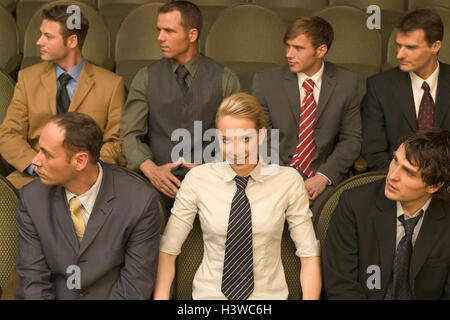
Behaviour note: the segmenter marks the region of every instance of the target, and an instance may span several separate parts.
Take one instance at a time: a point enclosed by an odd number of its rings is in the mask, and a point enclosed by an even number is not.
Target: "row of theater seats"
[[[358,1],[344,0],[331,0],[331,6],[324,6],[329,1],[261,1],[255,0],[250,4],[235,4],[244,1],[216,1],[224,6],[201,6],[205,18],[205,26],[200,41],[202,52],[229,67],[239,75],[243,91],[250,91],[252,78],[255,72],[285,63],[285,52],[282,38],[288,21],[302,15],[317,14],[330,22],[335,32],[335,41],[325,59],[355,71],[359,77],[359,91],[362,98],[365,91],[365,81],[367,77],[397,64],[394,26],[401,8],[406,9],[405,1],[391,0],[387,1],[379,0]],[[136,3],[109,1],[100,2],[100,10],[95,9],[90,0],[85,0],[91,4],[71,1],[54,1],[43,6],[49,6],[59,3],[71,3],[79,5],[90,21],[90,30],[83,49],[84,56],[95,64],[102,65],[124,77],[127,88],[136,72],[142,67],[161,57],[155,24],[158,9],[163,2],[152,2],[140,5]],[[0,8],[0,32],[4,33],[0,38],[0,67],[13,74],[18,65],[23,68],[39,62],[39,49],[35,44],[40,34],[39,28],[41,20],[41,6],[30,19],[21,42],[15,19],[4,8]],[[378,3],[384,10],[381,14],[381,31],[368,29],[366,25],[368,14],[361,9],[367,5]],[[117,32],[108,30],[105,13],[102,9],[112,8],[113,4],[119,6],[130,6],[131,11],[121,10],[124,17],[110,22],[110,26],[116,22]],[[446,30],[450,30],[450,0],[439,1],[434,0],[435,4],[447,4],[448,8],[442,6],[434,7],[442,17]],[[440,61],[450,63],[450,33],[446,32],[440,55]],[[286,9],[287,5],[276,11],[275,4],[286,3],[304,3],[305,8]],[[26,2],[18,2],[16,12],[19,23],[20,4]],[[351,4],[359,4],[361,8],[340,5],[340,3]],[[269,9],[257,3],[274,6]],[[382,33],[387,43],[383,48]],[[409,6],[420,3],[416,1],[410,1]],[[114,51],[110,48],[114,38]],[[225,8],[225,3],[234,4]],[[390,16],[386,12],[397,12]],[[383,51],[386,58],[383,65]],[[203,1],[193,1],[202,5]],[[23,51],[19,48],[23,41]],[[22,52],[24,59],[19,59]]]

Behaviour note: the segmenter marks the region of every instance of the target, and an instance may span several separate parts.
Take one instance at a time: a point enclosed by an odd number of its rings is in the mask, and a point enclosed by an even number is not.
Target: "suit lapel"
[[[300,104],[301,106],[300,98],[300,94],[297,75],[289,70],[288,66],[286,64],[284,75],[284,85],[285,91],[289,104],[289,108],[297,124],[299,127],[300,111]]]
[[[382,288],[387,289],[389,284],[393,267],[396,239],[396,202],[390,200],[385,197],[383,189],[379,189],[378,196],[376,200],[376,206],[378,210],[373,216],[375,232],[377,237],[380,258],[381,260],[381,270],[383,270],[382,283]],[[383,188],[385,184],[382,184]]]
[[[333,92],[336,85],[336,81],[334,78],[335,71],[335,67],[331,64],[325,62],[320,92],[319,99],[317,106],[316,115],[316,119],[315,123],[317,123],[327,104]]]
[[[52,115],[56,115],[56,100],[57,88],[56,71],[53,63],[47,63],[47,67],[45,72],[41,75],[40,81],[46,92],[48,97],[48,103]]]
[[[411,81],[409,73],[398,70],[399,74],[399,81],[396,81],[396,94],[394,96],[397,102],[393,107],[395,108],[399,107],[402,111],[403,116],[406,118],[407,122],[413,131],[418,131],[418,126],[414,100],[413,95]]]
[[[114,178],[110,168],[102,164],[103,172],[103,177],[100,189],[87,225],[80,248],[79,257],[88,248],[100,230],[107,219],[109,215],[113,209],[109,202],[110,200],[114,198]]]
[[[71,111],[76,111],[83,101],[88,94],[92,87],[94,86],[95,82],[93,79],[93,75],[92,67],[89,62],[85,60],[74,94],[68,111],[73,112]]]
[[[438,83],[436,95],[435,112],[434,116],[435,122],[435,127],[442,127],[449,109],[450,109],[450,80],[446,77],[450,75],[444,73],[442,65],[441,64],[438,79]]]
[[[442,233],[444,224],[439,221],[444,218],[446,213],[440,201],[432,200],[429,207],[424,215],[423,222],[416,240],[411,259],[410,271],[411,287],[414,288],[414,280],[424,263],[431,249]]]
[[[53,204],[53,211],[55,215],[57,221],[61,228],[62,232],[66,238],[66,239],[72,247],[76,253],[79,251],[79,246],[75,232],[72,220],[65,193],[65,189],[57,185],[55,193],[55,200]]]

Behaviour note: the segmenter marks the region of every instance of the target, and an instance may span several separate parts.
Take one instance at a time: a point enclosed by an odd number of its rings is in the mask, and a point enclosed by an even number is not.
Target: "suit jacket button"
[[[288,156],[291,160],[293,157],[293,155],[288,155]]]

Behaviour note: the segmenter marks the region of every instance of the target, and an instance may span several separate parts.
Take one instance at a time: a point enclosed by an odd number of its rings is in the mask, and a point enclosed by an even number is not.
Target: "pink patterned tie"
[[[303,86],[306,91],[306,95],[303,100],[301,107],[299,130],[299,138],[297,146],[290,165],[301,170],[308,178],[314,175],[310,165],[316,151],[316,147],[313,136],[313,131],[316,112],[316,103],[314,99],[313,91],[314,83],[312,79],[308,79],[303,82]]]

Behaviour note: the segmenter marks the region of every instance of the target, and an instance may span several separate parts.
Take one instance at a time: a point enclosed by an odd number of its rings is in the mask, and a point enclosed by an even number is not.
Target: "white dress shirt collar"
[[[87,212],[88,216],[91,214],[93,208],[98,195],[102,180],[103,176],[103,171],[102,167],[98,162],[97,165],[99,169],[99,173],[96,181],[88,191],[81,195],[76,195],[67,190],[68,189],[65,190],[67,199],[69,201],[72,197],[76,196],[80,201],[82,204],[85,211]]]
[[[324,64],[322,61],[322,65],[320,69],[312,76],[308,76],[304,73],[303,72],[297,73],[298,83],[299,83],[299,87],[302,88],[304,80],[310,79],[313,80],[315,88],[316,86],[319,92],[320,92],[321,85],[323,73],[324,71]]]

